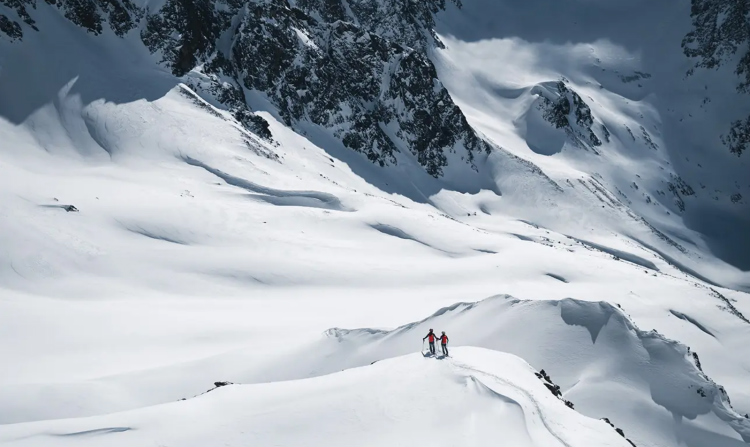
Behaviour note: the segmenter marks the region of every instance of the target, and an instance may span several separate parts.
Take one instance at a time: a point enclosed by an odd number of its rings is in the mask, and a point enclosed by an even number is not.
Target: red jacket
[[[436,336],[433,332],[431,332],[424,338],[428,338],[430,343],[434,343]]]
[[[439,338],[441,339],[441,344],[447,344],[448,340],[448,339],[447,335],[443,335]]]

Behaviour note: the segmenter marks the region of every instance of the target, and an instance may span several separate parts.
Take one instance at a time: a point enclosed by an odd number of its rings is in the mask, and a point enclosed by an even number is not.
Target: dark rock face
[[[27,7],[34,9],[36,8],[36,0],[0,0],[0,4],[4,5],[14,11],[21,20],[30,27],[35,30],[38,31],[34,21],[28,11]],[[19,39],[22,37],[22,31],[18,23],[3,15],[5,20],[0,20],[0,29],[6,34],[13,38],[9,32],[11,27],[13,28],[12,32],[15,37]],[[7,25],[10,21],[11,25]]]
[[[10,41],[22,39],[23,35],[22,29],[20,25],[16,22],[11,20],[6,16],[0,14],[0,32],[4,34],[12,40]]]
[[[607,417],[600,419],[602,420],[612,427],[619,435],[626,439],[626,440],[631,446],[636,447],[634,443],[629,439],[627,438],[626,437],[623,430],[619,428],[615,427],[615,426]]]
[[[729,131],[728,134],[722,137],[722,142],[729,148],[731,152],[739,156],[750,147],[750,116],[748,116],[746,120],[737,120],[733,122]]]
[[[548,374],[543,369],[535,374],[543,383],[548,390],[555,396],[559,399],[563,401],[568,408],[574,409],[574,404],[563,397],[560,387],[552,382],[552,380]]]
[[[107,23],[118,36],[123,36],[137,25],[143,12],[129,0],[46,0],[46,2],[60,9],[68,20],[94,34],[100,34]],[[15,11],[20,19],[35,31],[39,31],[27,8],[36,9],[37,5],[37,0],[0,0],[0,3]],[[10,35],[6,30],[5,22],[10,20],[6,17],[0,15],[6,20],[0,19],[0,30]],[[20,28],[16,34],[22,34]]]
[[[348,147],[364,154],[373,162],[383,166],[397,163],[396,154],[407,149],[431,176],[439,177],[448,163],[447,152],[458,152],[467,163],[472,163],[476,152],[489,152],[489,145],[478,137],[437,77],[435,69],[425,53],[385,38],[363,27],[338,19],[332,23],[322,22],[304,10],[292,7],[283,0],[267,0],[246,3],[246,12],[235,30],[230,54],[219,56],[218,62],[209,64],[207,72],[233,81],[222,87],[215,81],[210,89],[220,96],[238,97],[243,89],[262,91],[277,106],[281,117],[289,126],[301,121],[308,121],[331,130]],[[306,1],[307,9],[320,18],[344,17],[345,8],[335,1],[315,2],[320,9],[311,10],[312,1]],[[417,34],[420,28],[405,37],[423,45],[432,37]],[[367,11],[365,1],[353,8]],[[382,27],[382,23],[371,23],[372,28]],[[240,108],[240,100],[234,102]]]
[[[561,80],[556,83],[550,95],[541,95],[543,118],[559,129],[564,129],[575,143],[580,147],[588,148],[596,152],[595,148],[603,144],[594,132],[592,128],[594,121],[590,108],[577,92],[571,89]],[[609,131],[605,128],[605,137],[609,139]]]
[[[735,72],[739,78],[736,91],[750,94],[750,21],[748,21],[748,4],[746,0],[691,0],[691,14],[693,29],[683,38],[682,47],[686,56],[697,59],[695,68],[715,69],[735,59],[736,51],[745,52],[736,64]],[[746,119],[734,121],[731,125],[728,134],[722,137],[722,141],[731,151],[739,156],[750,147],[750,115]],[[687,74],[693,73],[692,68]]]
[[[138,8],[128,0],[59,0],[58,5],[65,13],[65,17],[74,23],[86,29],[93,34],[101,34],[103,23],[108,23],[117,36],[122,36],[136,26],[141,14]]]
[[[429,175],[440,178],[451,159],[459,159],[474,168],[475,155],[490,152],[490,147],[471,127],[438,78],[435,68],[427,56],[427,50],[440,43],[433,31],[434,15],[445,7],[445,0],[167,0],[159,10],[138,9],[130,0],[47,0],[63,11],[66,18],[94,34],[100,34],[106,24],[120,37],[138,27],[142,41],[178,77],[183,77],[192,90],[214,105],[224,107],[247,129],[266,139],[272,139],[268,123],[249,109],[246,92],[259,92],[269,99],[288,126],[307,121],[327,129],[346,146],[365,155],[369,160],[382,166],[397,164],[401,154],[411,154]],[[36,0],[1,0],[31,26],[35,23],[25,8],[36,8]],[[1,17],[0,30],[14,39],[22,37],[21,26],[6,17]]]
[[[297,0],[296,6],[320,21],[331,23],[342,21],[354,23],[366,30],[383,38],[413,48],[421,50],[432,44],[442,45],[433,31],[435,14],[445,9],[446,0],[413,0],[399,1],[363,0]],[[450,0],[460,7],[460,0]]]
[[[683,198],[691,196],[695,196],[696,194],[692,187],[688,184],[680,177],[672,174],[672,180],[668,184],[668,189],[673,195],[675,199],[675,204],[681,212],[685,211],[686,205]]]
[[[159,11],[153,11],[147,16],[145,29],[141,30],[141,38],[151,52],[161,51],[162,62],[170,68],[175,76],[184,76],[200,62],[207,59],[215,50],[217,41],[222,33],[230,26],[232,17],[239,11],[242,3],[222,0],[168,0]]]

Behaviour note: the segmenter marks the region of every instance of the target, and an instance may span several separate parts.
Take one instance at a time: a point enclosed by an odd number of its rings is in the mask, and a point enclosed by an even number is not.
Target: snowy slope
[[[150,445],[153,439],[164,445],[199,446],[220,444],[227,446],[262,445],[295,446],[367,446],[427,444],[437,446],[563,446],[570,447],[601,446],[624,447],[631,445],[604,422],[587,418],[569,409],[549,392],[526,363],[514,356],[473,348],[460,349],[452,359],[437,360],[414,354],[319,378],[290,382],[254,385],[231,385],[186,401],[106,416],[0,427],[0,443],[11,446],[105,445],[114,446]]]
[[[469,372],[456,362],[430,363],[414,354],[427,327],[448,331],[453,345],[511,352],[550,375],[585,417],[608,418],[640,446],[744,446],[750,409],[750,297],[748,293],[746,160],[731,157],[713,144],[725,119],[747,108],[722,81],[727,72],[703,73],[682,82],[687,64],[674,47],[690,22],[684,6],[669,1],[642,15],[643,2],[495,2],[475,0],[437,15],[437,31],[446,48],[429,52],[441,80],[472,126],[494,146],[491,153],[477,158],[474,171],[454,153],[442,178],[431,177],[410,153],[401,153],[397,165],[382,167],[344,145],[332,129],[301,120],[290,127],[265,93],[246,92],[253,109],[269,124],[272,142],[249,130],[233,112],[194,86],[205,74],[198,69],[178,78],[143,46],[136,29],[120,39],[107,28],[97,37],[70,23],[53,7],[41,4],[32,12],[40,32],[26,32],[22,41],[0,40],[0,383],[0,443],[15,445],[172,443],[178,445],[216,439],[247,443],[241,432],[257,428],[257,443],[337,440],[347,446],[376,430],[371,445],[392,445],[416,435],[459,445],[477,432],[476,446],[509,440],[544,446],[549,432],[565,437],[569,445],[621,445],[624,440],[606,425],[580,416],[555,399],[517,358],[488,351],[456,350],[457,360],[484,372]],[[601,146],[585,148],[544,119],[544,98],[557,99],[559,78],[589,105]],[[253,385],[232,386],[183,403],[174,401],[204,392],[217,379]],[[459,411],[473,414],[422,429],[434,413]],[[540,426],[532,411],[535,399],[558,429]],[[676,175],[698,193],[690,196],[668,190]],[[418,380],[426,367],[433,372],[423,388],[399,381],[404,374]],[[310,396],[308,409],[285,421],[300,399],[295,390]],[[486,418],[497,414],[528,422],[496,426]],[[283,412],[261,418],[261,396]],[[420,323],[390,331],[445,306],[453,307]],[[119,427],[135,428],[62,437],[47,436]],[[521,395],[487,373],[524,385]],[[475,305],[458,305],[502,293],[521,299],[492,298]],[[406,398],[378,404],[386,389]],[[702,105],[701,83],[710,84],[712,100]],[[654,16],[680,18],[656,27]],[[350,419],[360,411],[373,416],[365,422]],[[385,329],[324,331],[333,327]],[[641,124],[658,148],[648,146]],[[294,423],[310,431],[287,432]],[[519,438],[495,437],[500,429]],[[652,77],[631,80],[636,70]],[[431,412],[410,411],[411,402]],[[735,188],[746,198],[733,203]],[[452,398],[437,402],[441,389]],[[605,143],[602,123],[612,132]]]
[[[505,2],[477,0],[466,2],[461,11],[452,6],[438,16],[438,31],[447,48],[434,55],[441,78],[472,124],[499,145],[540,167],[565,190],[560,207],[569,202],[595,226],[599,224],[658,252],[670,261],[711,280],[746,289],[747,283],[750,212],[749,162],[730,153],[720,142],[720,136],[727,131],[727,123],[750,112],[750,103],[736,94],[736,75],[729,69],[696,72],[688,77],[691,61],[684,56],[679,45],[691,26],[689,2],[603,1],[555,1]],[[594,119],[591,129],[602,143],[598,146],[576,144],[564,129],[556,129],[542,118],[540,97],[557,94],[553,83],[561,80],[584,101]],[[579,219],[570,219],[563,210],[529,208],[510,199],[513,213],[570,234],[583,235],[587,228]],[[670,240],[650,235],[644,224],[655,227]],[[607,212],[594,213],[599,206]]]
[[[607,418],[623,429],[637,445],[739,446],[750,439],[750,421],[733,409],[724,389],[704,374],[698,354],[687,347],[660,334],[639,330],[622,310],[609,304],[566,299],[561,301],[523,301],[507,296],[498,296],[475,303],[462,303],[442,309],[426,319],[405,325],[391,331],[367,329],[330,329],[326,338],[303,348],[295,355],[297,368],[303,374],[320,374],[369,363],[374,360],[412,351],[414,345],[431,327],[445,330],[455,345],[477,346],[513,353],[528,360],[534,367],[545,370],[561,388],[562,395],[573,403],[578,411],[595,418]],[[728,371],[716,371],[726,380]]]

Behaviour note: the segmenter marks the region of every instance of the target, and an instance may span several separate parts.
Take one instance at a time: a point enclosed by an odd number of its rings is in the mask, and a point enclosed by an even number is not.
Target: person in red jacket
[[[442,351],[444,356],[449,356],[448,352],[447,345],[449,339],[448,338],[444,331],[442,331],[442,333],[440,337]]]
[[[435,356],[435,340],[437,337],[435,333],[434,335],[433,329],[429,329],[429,331],[427,335],[423,338],[423,341],[428,338],[430,353]]]

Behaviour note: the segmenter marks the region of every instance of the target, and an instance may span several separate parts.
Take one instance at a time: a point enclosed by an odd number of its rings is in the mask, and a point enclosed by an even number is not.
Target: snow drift
[[[307,347],[295,357],[295,370],[305,375],[321,374],[365,364],[412,351],[429,329],[445,330],[455,345],[478,346],[521,356],[537,369],[544,369],[560,387],[564,397],[585,415],[598,418],[606,417],[625,430],[636,445],[738,446],[750,441],[750,421],[732,408],[726,391],[702,372],[698,355],[689,348],[654,331],[647,332],[639,329],[621,309],[604,302],[586,302],[570,299],[559,301],[522,301],[509,296],[498,296],[475,303],[461,303],[442,309],[426,319],[391,330],[355,329],[330,329],[326,339]]]
[[[374,442],[397,444],[397,435],[450,437],[470,434],[471,421],[440,405],[457,423],[442,429],[395,401],[402,423],[379,412],[371,381],[427,406],[442,388],[481,424],[482,441],[503,442],[487,417],[503,415],[527,422],[504,428],[519,443],[557,442],[544,433],[583,438],[556,423],[578,427],[575,413],[555,401],[547,412],[551,426],[536,431],[531,403],[494,383],[488,375],[526,381],[486,362],[492,352],[464,359],[482,384],[467,386],[465,367],[410,357],[385,362],[390,357],[415,353],[428,326],[447,331],[455,344],[511,352],[549,373],[578,411],[595,418],[607,417],[640,446],[745,446],[750,405],[750,301],[747,265],[747,159],[737,159],[717,143],[723,124],[749,110],[736,96],[731,69],[683,76],[689,65],[678,46],[691,24],[686,2],[465,1],[462,9],[436,2],[196,1],[201,13],[193,17],[177,1],[145,2],[65,1],[0,1],[0,360],[0,430],[4,441],[29,445],[214,440],[224,420],[232,426],[227,442],[244,442],[243,427],[255,423],[257,442],[322,440],[328,433],[349,444],[374,431]],[[426,364],[441,380],[406,387],[380,363],[413,376]],[[258,385],[226,387],[191,401],[173,402],[200,393],[216,380]],[[608,445],[611,429],[585,419],[595,434],[588,445]],[[375,412],[372,426],[356,420],[359,410]],[[402,327],[441,305],[447,308],[423,321]],[[223,59],[239,41],[241,52],[232,64]],[[351,430],[341,433],[317,413]],[[287,419],[308,430],[289,433]],[[274,404],[285,411],[263,420]],[[266,407],[245,401],[268,396]],[[514,295],[464,304],[500,293]],[[310,411],[294,412],[292,400]]]
[[[98,445],[119,446],[147,445],[156,440],[161,444],[202,447],[207,445],[244,446],[248,445],[307,446],[373,446],[427,444],[432,446],[583,447],[629,447],[629,443],[604,421],[589,419],[568,408],[548,391],[530,366],[516,356],[475,348],[459,348],[453,357],[440,360],[415,354],[379,362],[373,365],[311,379],[279,383],[225,386],[197,398],[129,412],[89,418],[0,426],[0,443],[9,446],[31,446]]]

